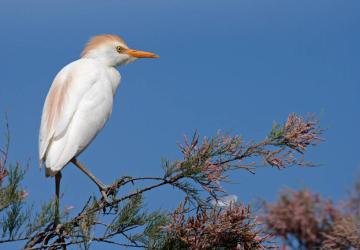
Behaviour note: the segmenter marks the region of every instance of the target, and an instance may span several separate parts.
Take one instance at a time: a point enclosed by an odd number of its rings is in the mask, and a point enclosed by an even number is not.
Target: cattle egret
[[[133,61],[138,58],[159,58],[156,54],[148,52],[130,49],[122,39],[116,35],[105,34],[93,37],[86,45],[81,55],[81,58],[65,66],[56,76],[51,86],[45,101],[42,114],[39,141],[39,150],[40,166],[45,165],[45,173],[46,177],[55,176],[56,190],[56,196],[59,201],[61,171],[70,161],[84,172],[92,181],[96,183],[105,199],[107,194],[107,187],[102,183],[83,166],[76,158],[79,154],[83,152],[96,136],[103,127],[111,114],[113,103],[113,99],[120,82],[121,77],[116,67],[126,64]]]

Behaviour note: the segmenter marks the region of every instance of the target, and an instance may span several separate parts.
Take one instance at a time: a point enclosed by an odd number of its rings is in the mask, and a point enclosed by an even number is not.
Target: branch
[[[162,244],[169,235],[164,229],[170,222],[173,212],[158,212],[150,213],[143,211],[142,196],[146,193],[163,186],[171,186],[183,192],[187,198],[191,207],[186,212],[182,210],[181,215],[194,213],[202,219],[216,218],[215,213],[211,215],[212,208],[208,202],[211,197],[216,200],[227,194],[222,187],[222,183],[230,181],[229,177],[231,172],[237,170],[245,170],[254,174],[257,166],[262,165],[274,167],[280,169],[295,165],[306,165],[302,156],[309,146],[315,146],[321,139],[317,121],[312,117],[304,119],[292,113],[283,125],[275,124],[267,137],[263,141],[246,143],[238,136],[223,135],[219,133],[212,138],[205,138],[201,140],[197,131],[189,140],[186,136],[183,144],[179,144],[182,159],[173,161],[163,161],[164,176],[133,177],[125,176],[117,180],[110,186],[108,194],[111,198],[110,202],[90,197],[88,201],[83,208],[77,215],[54,227],[53,223],[41,226],[27,239],[25,249],[39,249],[48,248],[55,249],[74,244],[83,244],[87,245],[92,241],[102,242],[124,246],[151,248],[150,245],[157,249]],[[234,235],[238,235],[246,225],[253,236],[257,235],[251,218],[247,217],[247,222],[240,220]],[[133,191],[124,195],[118,196],[119,189],[131,183]],[[239,207],[233,210],[236,218],[246,211],[244,207]],[[100,237],[93,234],[99,226],[104,227],[105,233]],[[123,237],[124,242],[117,242],[112,239],[118,236]],[[262,246],[266,237],[256,243],[256,248]],[[101,222],[106,217],[110,224]],[[140,232],[130,236],[127,232]],[[231,226],[230,221],[224,229]],[[188,240],[186,244],[191,244],[192,240]]]

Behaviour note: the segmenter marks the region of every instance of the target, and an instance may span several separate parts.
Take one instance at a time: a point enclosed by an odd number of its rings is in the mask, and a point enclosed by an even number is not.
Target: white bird
[[[40,165],[45,165],[45,172],[46,176],[55,176],[56,184],[56,194],[59,199],[61,173],[60,171],[71,161],[93,180],[97,184],[105,199],[107,187],[94,177],[76,158],[80,153],[84,151],[104,126],[110,115],[112,110],[114,96],[119,85],[121,77],[116,67],[126,64],[133,61],[138,58],[156,58],[160,57],[153,53],[129,49],[125,42],[118,35],[112,35],[106,34],[93,37],[86,45],[81,55],[81,58],[65,66],[56,76],[47,95],[43,109],[39,139],[39,151]]]

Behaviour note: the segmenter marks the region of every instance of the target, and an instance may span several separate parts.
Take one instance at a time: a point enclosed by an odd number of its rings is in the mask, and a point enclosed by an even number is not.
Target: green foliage
[[[268,139],[272,141],[276,141],[280,139],[283,136],[284,132],[284,126],[281,125],[275,122],[274,122],[272,126],[271,130],[268,135]]]
[[[142,195],[139,194],[134,196],[128,200],[128,201],[122,208],[118,209],[118,213],[111,224],[110,224],[109,228],[111,232],[123,231],[125,228],[144,225],[146,221],[146,215],[140,212],[141,209],[143,204],[143,200]]]
[[[10,239],[14,239],[28,217],[28,213],[24,212],[22,208],[23,208],[24,204],[23,198],[24,192],[22,189],[20,184],[24,177],[25,171],[21,169],[18,164],[14,167],[9,167],[7,171],[8,174],[0,189],[0,211],[3,215],[0,222],[2,229],[2,238],[6,237]]]
[[[25,173],[25,172],[17,163],[15,167],[10,166],[7,171],[7,174],[5,182],[1,182],[0,193],[0,212],[1,212],[15,202],[21,201],[22,190],[20,186],[20,184],[24,177]]]
[[[77,226],[70,222],[69,223],[65,222],[64,225],[64,231],[69,233],[75,241],[80,237],[81,241],[78,246],[82,249],[86,249],[86,250],[90,248],[91,238],[97,219],[97,214],[96,209],[98,206],[98,202],[96,198],[95,197],[91,197],[85,205],[82,211],[86,211],[77,223]],[[64,219],[65,219],[63,215],[62,217]]]
[[[157,211],[150,213],[143,211],[143,196],[139,194],[134,196],[123,206],[118,210],[118,214],[108,228],[109,228],[109,235],[120,232],[124,232],[124,236],[128,238],[130,241],[136,245],[140,245],[145,246],[150,249],[159,249],[158,246],[162,243],[161,238],[163,234],[162,228],[170,221],[168,215],[161,211]],[[142,232],[127,236],[125,233],[130,229],[134,228],[142,225],[143,229]]]
[[[42,204],[39,212],[32,216],[29,216],[28,220],[26,235],[26,236],[30,236],[33,233],[37,231],[45,226],[49,223],[54,221],[55,215],[54,216],[55,206],[55,201],[51,199],[48,203],[44,203]],[[31,210],[33,210],[33,206],[31,206]]]
[[[26,190],[22,187],[22,183],[26,174],[26,170],[17,163],[14,165],[8,164],[7,158],[10,138],[8,134],[8,126],[6,122],[7,130],[5,148],[0,150],[0,215],[1,241],[10,241],[28,237],[28,236],[44,227],[49,223],[53,221],[53,205],[52,201],[43,205],[37,214],[33,214],[34,206],[27,204],[26,198],[28,194]]]
[[[8,208],[1,222],[2,230],[3,230],[2,237],[4,237],[8,234],[9,239],[14,239],[17,235],[17,234],[20,230],[23,224],[26,220],[27,218],[27,214],[22,212],[22,202],[20,201],[15,201],[17,202],[12,202],[12,203]]]
[[[148,217],[148,223],[144,231],[144,236],[142,242],[145,245],[150,249],[160,249],[164,242],[165,235],[163,229],[170,221],[170,219],[168,215],[163,212],[159,211],[158,211],[151,213]]]

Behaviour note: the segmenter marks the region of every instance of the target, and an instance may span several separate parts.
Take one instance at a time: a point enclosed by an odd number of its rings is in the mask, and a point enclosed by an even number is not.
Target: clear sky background
[[[79,159],[107,184],[120,175],[140,176],[161,174],[160,164],[161,158],[175,159],[180,156],[176,143],[185,134],[190,134],[197,129],[202,136],[214,135],[218,129],[242,135],[246,139],[260,140],[265,137],[274,121],[283,122],[291,111],[300,114],[319,113],[322,126],[327,129],[324,135],[326,141],[309,152],[307,159],[322,165],[315,168],[292,168],[283,170],[259,168],[255,176],[244,172],[235,173],[231,179],[238,184],[228,186],[229,192],[238,195],[240,201],[249,202],[261,197],[271,201],[277,197],[278,191],[285,187],[298,188],[307,187],[337,201],[345,196],[359,174],[360,160],[359,148],[360,128],[359,102],[360,98],[360,2],[356,0],[277,0],[215,1],[211,0],[181,1],[166,0],[160,1],[109,0],[105,1],[9,1],[1,0],[0,8],[0,115],[8,113],[11,132],[10,160],[25,163],[29,160],[30,166],[24,185],[29,192],[29,200],[37,204],[54,196],[54,180],[45,178],[43,172],[38,169],[38,133],[43,102],[55,74],[66,64],[78,58],[85,42],[93,35],[104,33],[120,34],[131,47],[155,52],[162,57],[157,60],[141,60],[121,68],[122,82],[117,94],[111,118],[103,131]],[[63,205],[75,205],[75,213],[90,194],[97,193],[96,187],[75,167],[69,166],[63,171],[62,190],[64,194]],[[150,207],[174,208],[181,197],[170,188],[148,194],[146,201]]]

